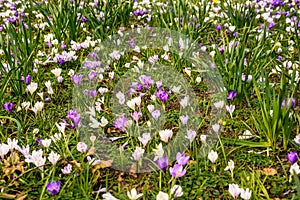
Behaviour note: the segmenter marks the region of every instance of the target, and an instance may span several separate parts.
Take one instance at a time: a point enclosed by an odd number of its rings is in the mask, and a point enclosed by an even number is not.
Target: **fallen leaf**
[[[264,168],[262,171],[263,174],[267,175],[271,175],[271,176],[276,174],[277,173],[276,169],[272,168]]]

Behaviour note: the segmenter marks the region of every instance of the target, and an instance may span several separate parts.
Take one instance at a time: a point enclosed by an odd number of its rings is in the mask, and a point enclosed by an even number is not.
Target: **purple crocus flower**
[[[25,81],[26,85],[29,85],[31,81],[31,76],[29,75],[27,75]]]
[[[269,24],[267,29],[269,30],[275,27],[276,24],[275,23],[271,23]]]
[[[232,100],[236,97],[238,93],[232,90],[229,90],[228,93],[228,97],[227,98],[228,100]]]
[[[176,157],[177,163],[183,166],[186,165],[189,160],[190,157],[185,155],[183,152],[182,155],[179,151],[176,155]]]
[[[62,43],[60,47],[63,51],[66,47],[66,44]]]
[[[73,125],[72,128],[75,128],[79,123],[81,119],[80,113],[79,115],[77,111],[77,110],[70,110],[69,112],[68,110],[67,117],[68,118],[74,123],[74,127]]]
[[[83,76],[83,75],[74,75],[73,74],[72,79],[77,86],[81,81]]]
[[[188,115],[184,115],[186,116],[181,116],[179,117],[182,124],[185,125],[187,124],[189,117]]]
[[[139,79],[143,85],[153,85],[154,83],[154,82],[151,77],[152,76],[148,76],[142,75],[139,77]]]
[[[164,157],[162,157],[157,160],[157,164],[158,166],[161,170],[166,171],[166,170],[168,166],[168,157],[166,156]]]
[[[29,75],[27,75],[25,80],[24,75],[23,77],[22,75],[20,79],[22,83],[25,81],[26,85],[30,84],[31,80],[31,76]]]
[[[218,30],[218,31],[222,29],[222,25],[218,24],[217,26],[216,24],[216,30]]]
[[[131,39],[129,43],[130,48],[134,48],[135,47],[134,43],[134,39]]]
[[[296,163],[298,159],[298,155],[296,151],[295,151],[288,153],[287,156],[288,159],[291,163],[292,164]]]
[[[97,91],[96,90],[92,90],[91,89],[90,94],[94,99],[96,97],[97,93]]]
[[[174,167],[170,167],[170,173],[174,178],[178,178],[184,176],[186,174],[186,170],[183,170],[183,166],[179,164],[175,164]]]
[[[156,96],[162,101],[167,101],[168,99],[168,94],[165,90],[161,89],[156,92]]]
[[[93,80],[98,74],[98,72],[93,70],[94,71],[91,71],[88,75],[89,80]]]
[[[136,112],[138,111],[136,111],[131,114],[131,115],[133,119],[134,119],[137,123],[142,114],[142,112],[140,111]]]
[[[11,114],[12,114],[12,110],[14,105],[11,101],[10,103],[6,103],[2,105],[5,110],[6,110]]]
[[[42,139],[41,138],[37,138],[36,141],[36,142],[38,146],[39,147],[40,147],[42,143]]]
[[[116,128],[120,130],[124,131],[125,126],[127,121],[125,117],[123,116],[121,116],[118,118],[114,121],[113,120],[113,124],[115,127]]]
[[[82,20],[81,18],[82,23],[86,23],[87,22],[87,18],[83,16],[82,15]]]
[[[53,182],[49,182],[46,187],[48,192],[52,194],[53,195],[59,194],[58,193],[60,189],[60,181],[51,181]]]
[[[282,103],[282,108],[286,107],[286,109],[288,109],[290,105],[292,109],[293,107],[294,109],[296,102],[296,98],[286,98],[288,99],[285,98]]]

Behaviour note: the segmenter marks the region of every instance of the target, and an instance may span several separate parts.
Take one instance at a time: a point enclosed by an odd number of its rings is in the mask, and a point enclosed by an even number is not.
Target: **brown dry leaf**
[[[1,200],[2,198],[9,199],[15,199],[16,197],[16,195],[9,194],[5,193],[1,193],[0,196]]]
[[[118,182],[122,182],[123,180],[122,176],[124,175],[124,172],[121,172],[119,175],[117,180]]]
[[[14,153],[7,157],[8,158],[4,160],[4,166],[2,168],[3,173],[2,176],[3,180],[6,177],[10,180],[15,172],[18,171],[22,173],[26,170],[24,170],[24,166],[25,162],[24,161],[20,162],[20,160],[19,156],[17,152],[14,152]]]
[[[136,175],[137,169],[137,164],[135,163],[133,163],[130,168],[129,173],[131,175],[136,178],[137,178],[137,173]]]
[[[277,173],[276,169],[272,168],[264,168],[262,171],[263,174],[267,175],[271,175],[271,176],[276,174]]]
[[[188,165],[192,165],[193,164],[197,162],[193,160],[189,160],[188,163]]]
[[[92,170],[92,172],[93,174],[96,170],[106,168],[112,166],[113,160],[108,160],[106,161],[100,161],[100,163],[94,166]]]
[[[88,152],[87,155],[87,156],[94,155],[96,149],[94,148],[96,147],[91,147]]]
[[[81,168],[81,164],[79,163],[75,160],[68,162],[74,165],[78,168]]]
[[[16,200],[25,200],[27,197],[27,195],[23,195],[23,196],[17,198]],[[19,194],[19,196],[20,196],[20,195]]]

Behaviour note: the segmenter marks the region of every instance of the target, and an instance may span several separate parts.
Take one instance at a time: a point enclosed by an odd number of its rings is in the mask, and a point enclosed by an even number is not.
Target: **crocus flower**
[[[174,185],[171,189],[170,193],[173,194],[174,194],[174,198],[177,198],[182,196],[183,194],[182,187],[179,185]]]
[[[300,169],[298,164],[296,163],[294,163],[290,168],[289,173],[290,171],[291,175],[295,174],[299,174],[300,173]]]
[[[184,115],[186,116],[181,116],[179,117],[182,124],[185,125],[187,124],[189,117],[188,115]]]
[[[158,166],[161,170],[166,171],[166,170],[168,166],[168,157],[166,156],[164,157],[162,157],[157,160],[157,164]]]
[[[151,137],[150,133],[145,133],[141,136],[143,137],[138,137],[138,140],[143,144],[144,148],[151,139]]]
[[[0,155],[2,159],[3,160],[4,160],[4,156],[8,153],[10,148],[9,147],[7,144],[0,144]]]
[[[140,147],[136,147],[136,149],[133,154],[133,159],[137,161],[140,160],[143,155],[145,151],[144,149]]]
[[[81,20],[82,22],[83,23],[87,22],[87,18],[84,16],[83,15]]]
[[[55,154],[52,150],[48,157],[48,159],[54,166],[56,164],[60,157],[60,155],[56,153]]]
[[[10,103],[7,103],[3,104],[3,108],[9,112],[11,114],[12,114],[12,110],[14,105],[11,101]]]
[[[177,163],[184,166],[185,165],[188,163],[190,157],[185,155],[183,152],[182,155],[179,151],[176,155],[176,157]]]
[[[190,143],[192,143],[196,136],[196,132],[193,130],[189,130],[188,129],[186,138],[189,139]]]
[[[53,195],[55,195],[59,192],[60,188],[60,181],[51,181],[53,182],[49,182],[46,187],[48,192],[52,194]]]
[[[218,156],[217,152],[216,152],[212,150],[211,150],[208,155],[208,159],[213,163],[215,163],[216,159],[217,161]]]
[[[218,30],[218,31],[222,29],[222,25],[218,24],[217,26],[216,24],[216,30]]]
[[[162,101],[167,101],[168,99],[168,93],[164,90],[161,89],[156,92],[156,96]]]
[[[116,128],[123,131],[125,130],[126,121],[127,121],[125,117],[123,116],[121,116],[118,118],[114,121],[113,120],[113,124],[115,127]]]
[[[291,108],[294,108],[296,103],[296,98],[286,98],[288,99],[285,98],[282,103],[282,108],[286,107],[287,110],[291,105]]]
[[[236,97],[238,93],[232,90],[229,90],[228,93],[227,99],[230,100],[232,100]]]
[[[72,165],[71,164],[67,164],[62,170],[61,168],[62,173],[65,174],[70,174],[72,170]]]
[[[138,111],[136,111],[131,114],[131,115],[133,119],[134,119],[137,123],[142,114],[142,112],[140,111],[136,112]]]
[[[183,170],[183,166],[179,164],[175,164],[174,167],[170,167],[170,173],[173,177],[178,178],[184,176],[186,174],[186,170]]]
[[[161,114],[159,110],[154,110],[156,111],[151,112],[151,116],[157,121]]]
[[[82,153],[86,152],[87,148],[87,145],[85,143],[81,142],[80,141],[77,145],[77,150]]]
[[[247,200],[248,200],[252,197],[251,196],[252,191],[250,190],[248,189],[250,188],[246,188],[246,190],[245,190],[242,188],[240,189],[241,193],[240,195],[242,199]]]
[[[288,153],[287,157],[288,159],[291,163],[292,164],[296,163],[298,159],[298,156],[296,151],[295,151]]]
[[[136,189],[134,188],[130,191],[131,192],[127,191],[127,196],[128,196],[130,200],[137,200],[138,199],[142,196],[144,195],[142,193],[138,194],[137,193]]]
[[[235,109],[235,105],[231,105],[229,106],[226,105],[226,110],[228,111],[232,119],[232,115]]]
[[[77,111],[78,110],[70,110],[69,112],[68,110],[67,117],[68,118],[74,123],[74,126],[71,128],[75,128],[79,123],[81,119],[80,113],[79,115]]]
[[[169,139],[171,139],[173,135],[173,131],[170,129],[167,129],[159,131],[160,138],[163,142],[168,143]]]
[[[300,134],[298,134],[294,139],[294,141],[298,144],[300,144]]]
[[[39,148],[42,144],[42,139],[41,138],[37,138],[36,141],[36,142]]]
[[[166,193],[161,191],[157,194],[156,199],[157,200],[169,200],[169,195]]]
[[[230,160],[229,162],[228,160],[228,166],[224,169],[225,171],[230,170],[231,173],[233,173],[234,167],[234,161]]]
[[[241,192],[241,190],[237,184],[229,184],[229,193],[234,197],[232,198],[237,199]]]
[[[73,82],[77,85],[80,83],[83,77],[83,75],[73,75],[72,78]]]

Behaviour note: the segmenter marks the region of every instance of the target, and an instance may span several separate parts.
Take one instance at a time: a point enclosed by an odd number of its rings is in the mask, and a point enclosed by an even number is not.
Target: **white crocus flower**
[[[37,90],[38,86],[38,84],[34,82],[32,82],[27,86],[26,90],[30,92],[31,95]]]
[[[213,163],[215,163],[216,159],[217,161],[218,156],[217,152],[216,152],[213,150],[211,150],[208,155],[208,159]]]
[[[62,71],[62,69],[60,68],[56,68],[50,71],[55,75],[56,78],[60,76]]]
[[[249,200],[251,198],[251,194],[252,192],[253,191],[249,190],[249,188],[245,188],[247,189],[245,190],[241,188],[241,195],[240,193],[241,198],[245,200]]]
[[[228,166],[224,169],[225,171],[230,170],[231,174],[233,174],[234,166],[234,161],[230,160],[229,162],[228,160]]]
[[[48,157],[48,159],[54,166],[56,164],[60,157],[60,155],[56,153],[55,154],[52,150]]]
[[[173,131],[170,129],[164,129],[166,130],[159,131],[160,138],[163,142],[168,143],[169,139],[171,139],[173,135]]]
[[[155,147],[157,148],[155,149],[153,149],[153,150],[155,154],[154,161],[158,160],[159,158],[163,157],[164,153],[164,151],[162,147],[162,143],[161,143]]]
[[[137,193],[136,189],[134,188],[130,191],[131,192],[127,191],[127,196],[128,196],[130,200],[137,200],[138,199],[142,196],[144,195],[142,193],[138,194]]]
[[[229,184],[229,193],[234,197],[232,198],[237,199],[241,192],[241,190],[237,184]]]
[[[44,147],[48,148],[49,147],[51,143],[51,139],[43,139],[41,142]]]
[[[179,185],[174,185],[171,189],[171,194],[174,194],[174,198],[177,198],[182,196],[183,194],[182,187]]]
[[[169,198],[168,194],[161,191],[157,194],[156,199],[157,200],[169,200]]]
[[[136,149],[132,155],[133,159],[137,161],[140,160],[143,155],[145,151],[144,149],[140,147],[136,147]]]

